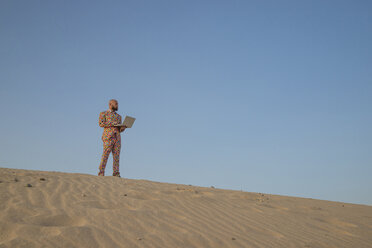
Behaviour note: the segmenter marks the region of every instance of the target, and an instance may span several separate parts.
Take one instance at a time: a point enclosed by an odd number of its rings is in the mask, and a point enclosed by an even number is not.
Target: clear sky
[[[103,129],[98,126],[98,113],[108,109],[108,99],[115,98],[119,103],[118,114],[137,117],[134,127],[123,132],[120,168],[122,177],[258,192],[367,204],[372,204],[372,1],[231,1],[140,1],[26,1],[2,0],[0,4],[0,167],[82,173],[97,175],[102,149],[101,137]],[[112,159],[111,154],[106,169],[106,175],[112,175]]]

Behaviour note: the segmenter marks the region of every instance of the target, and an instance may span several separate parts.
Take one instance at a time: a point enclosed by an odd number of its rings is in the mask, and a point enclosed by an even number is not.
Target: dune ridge
[[[345,247],[372,248],[372,206],[294,197],[195,186],[107,176],[101,177],[86,174],[0,168],[0,248],[7,247],[166,247],[302,247]]]

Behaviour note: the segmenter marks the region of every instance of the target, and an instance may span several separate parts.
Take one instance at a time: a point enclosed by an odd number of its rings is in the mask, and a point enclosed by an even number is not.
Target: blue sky
[[[101,134],[103,130],[98,125],[99,112],[106,110],[108,100],[115,97],[119,102],[119,114],[137,117],[135,125],[123,133],[120,166],[121,177],[249,191],[367,204],[372,204],[372,116],[372,3],[368,1],[0,1],[0,108],[1,112],[0,167],[97,174],[102,148]],[[111,155],[106,168],[106,175],[112,174],[112,160]]]

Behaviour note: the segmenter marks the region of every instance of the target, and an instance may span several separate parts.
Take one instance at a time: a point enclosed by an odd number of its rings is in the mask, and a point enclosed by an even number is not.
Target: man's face
[[[114,111],[117,111],[118,109],[118,102],[116,101],[111,101],[110,104],[110,109]]]

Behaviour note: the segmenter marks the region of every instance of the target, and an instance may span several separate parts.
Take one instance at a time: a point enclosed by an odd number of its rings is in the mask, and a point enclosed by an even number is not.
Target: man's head
[[[109,108],[113,111],[117,111],[118,109],[118,101],[114,99],[111,99],[109,102]]]

